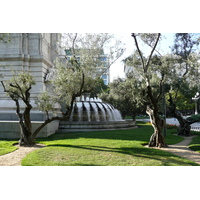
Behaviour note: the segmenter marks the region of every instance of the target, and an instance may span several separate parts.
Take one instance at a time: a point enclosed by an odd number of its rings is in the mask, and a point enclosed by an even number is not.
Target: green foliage
[[[177,85],[177,88],[182,88],[182,83],[184,84],[188,84],[189,86],[193,86],[198,85],[198,80],[200,76],[199,69],[199,56],[195,51],[197,47],[199,44],[199,34],[187,33],[177,33],[175,36],[174,44],[172,47],[172,52],[177,56],[178,56],[176,60],[175,67],[174,79]]]
[[[6,42],[4,43],[10,42],[9,33],[0,33],[0,42]]]
[[[15,96],[15,98],[25,100],[27,99],[25,98],[27,90],[33,85],[35,85],[35,81],[33,77],[29,72],[25,71],[13,71],[13,75],[11,79],[5,81],[4,80],[6,88],[8,97],[9,96]]]
[[[200,153],[200,138],[199,134],[200,136],[199,132],[194,132],[195,136],[196,134],[197,136],[193,138],[192,142],[190,143],[189,148]]]
[[[90,97],[96,97],[105,92],[108,92],[109,91],[109,87],[106,85],[104,83],[103,79],[99,78],[97,78],[97,79],[94,84],[95,84],[93,89],[92,90],[91,95],[90,93]]]
[[[84,68],[84,66],[80,65],[78,69],[74,69],[73,67],[67,67],[64,65],[58,60],[56,60],[55,66],[55,76],[53,80],[52,79],[52,83],[55,89],[55,94],[61,99],[66,102],[67,105],[70,105],[71,102],[73,97],[81,96],[82,93],[91,91],[94,87],[96,81],[96,77],[94,71],[96,69],[91,70],[87,68]]]
[[[42,92],[44,93],[40,93],[36,102],[37,108],[43,112],[47,114],[48,114],[49,111],[51,111],[55,112],[55,105],[58,101],[58,100],[57,96],[51,95],[46,92]]]
[[[101,93],[100,98],[104,101],[110,103],[119,110],[120,110],[123,117],[127,115],[129,115],[133,117],[131,118],[135,118],[136,114],[139,110],[138,111],[139,107],[141,112],[143,104],[142,97],[142,88],[141,83],[136,81],[135,77],[130,77],[125,80],[120,78],[119,78],[115,80],[111,83],[109,85],[109,93]]]
[[[147,143],[152,132],[152,126],[144,124],[145,125],[140,124],[140,128],[137,129],[109,131],[95,132],[80,133],[56,134],[46,138],[37,140],[47,145],[47,147],[32,152],[25,157],[22,161],[22,165],[29,166],[165,166],[196,165],[197,164],[164,151],[156,149],[146,148],[141,144]],[[177,136],[171,135],[169,130],[169,133],[166,139],[169,144],[180,142],[182,138]]]
[[[198,34],[186,33],[176,33],[175,37],[174,46],[172,48],[173,52],[177,55],[181,56],[183,59],[187,60],[188,56],[193,52],[196,45],[199,45]]]
[[[192,90],[187,89],[187,85],[184,89],[186,90],[180,89],[177,93],[175,90],[171,90],[170,93],[176,104],[176,108],[179,110],[185,110],[194,108],[194,102],[190,101],[192,100],[193,94]],[[169,96],[167,93],[166,96],[166,103],[169,98]]]
[[[195,121],[200,121],[200,114],[196,114],[198,115],[191,115],[191,116],[186,118],[187,121],[192,121],[190,122]]]

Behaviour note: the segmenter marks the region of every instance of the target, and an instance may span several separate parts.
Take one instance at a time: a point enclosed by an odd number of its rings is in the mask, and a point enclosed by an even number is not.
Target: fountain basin
[[[121,129],[128,129],[137,127],[134,120],[123,120],[120,111],[114,108],[111,104],[102,102],[102,100],[98,98],[89,98],[89,96],[83,96],[81,97],[76,98],[76,102],[74,104],[73,108],[69,121],[60,121],[59,126],[57,133],[77,132],[92,131],[112,130]],[[65,110],[62,111],[65,112]]]
[[[61,133],[76,132],[96,131],[111,130],[115,130],[136,128],[137,127],[135,121],[131,120],[122,120],[120,121],[110,121],[88,122],[84,121],[78,122],[73,122],[61,121],[57,133]]]

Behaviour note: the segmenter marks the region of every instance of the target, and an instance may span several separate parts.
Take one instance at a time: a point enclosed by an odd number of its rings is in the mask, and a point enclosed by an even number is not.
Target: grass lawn
[[[185,166],[198,165],[193,162],[176,156],[170,153],[160,150],[147,148],[142,145],[148,143],[150,137],[153,131],[151,125],[140,122],[140,129],[108,131],[80,133],[55,134],[46,139],[39,139],[36,141],[47,145],[47,147],[34,151],[29,154],[23,159],[21,164],[25,166],[179,166],[183,165]],[[166,139],[167,144],[174,144],[182,141],[182,137],[170,134],[175,131],[173,129],[168,131]]]
[[[190,145],[189,144],[189,148],[191,148],[191,149],[200,153],[200,132],[193,132],[194,135],[196,135],[196,137],[194,137]]]
[[[149,119],[149,116],[136,116],[136,120],[139,119]],[[132,119],[132,117],[130,116],[125,116],[125,119]]]
[[[16,150],[18,148],[12,145],[18,142],[16,141],[2,140],[0,140],[0,155],[3,155],[11,152]]]

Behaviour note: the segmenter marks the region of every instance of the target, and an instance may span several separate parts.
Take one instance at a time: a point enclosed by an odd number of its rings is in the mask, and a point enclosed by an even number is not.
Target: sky
[[[114,35],[122,41],[125,45],[126,50],[122,57],[118,59],[118,61],[113,64],[110,69],[110,80],[111,82],[115,79],[119,77],[122,78],[125,76],[124,71],[124,67],[122,62],[120,61],[127,57],[131,55],[135,49],[134,40],[131,36],[131,33],[115,33]],[[163,37],[164,36],[160,44],[160,48],[165,54],[170,52],[170,50],[169,45],[170,47],[173,43],[174,37],[174,33],[162,33]],[[144,51],[146,51],[147,54],[149,54],[149,50],[144,46],[141,46],[141,50]]]

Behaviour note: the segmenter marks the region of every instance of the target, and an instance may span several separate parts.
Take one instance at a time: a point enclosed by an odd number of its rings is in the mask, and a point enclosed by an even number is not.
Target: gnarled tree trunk
[[[20,133],[19,145],[22,146],[33,146],[35,144],[35,140],[32,140],[32,129],[30,117],[30,112],[32,108],[32,106],[27,102],[26,101],[26,106],[23,114],[21,113],[20,112],[20,108],[18,99],[12,99],[15,101],[16,105],[16,113],[18,117],[19,121],[20,129],[21,130]]]
[[[171,116],[176,118],[179,122],[179,124],[178,135],[182,135],[189,136],[193,135],[190,130],[191,128],[192,127],[190,125],[195,122],[190,122],[183,118],[180,112],[180,110],[179,112],[176,108],[176,104],[174,103],[172,98],[170,94],[170,98],[168,100],[170,104],[169,110],[170,109]]]
[[[148,145],[150,147],[159,147],[159,148],[163,147],[167,147],[167,144],[165,142],[164,137],[162,133],[162,130],[164,125],[164,121],[159,117],[158,112],[154,109],[153,109],[149,106],[147,106],[147,110],[146,111],[150,118],[152,126],[153,126],[154,130],[154,132],[151,137]]]

